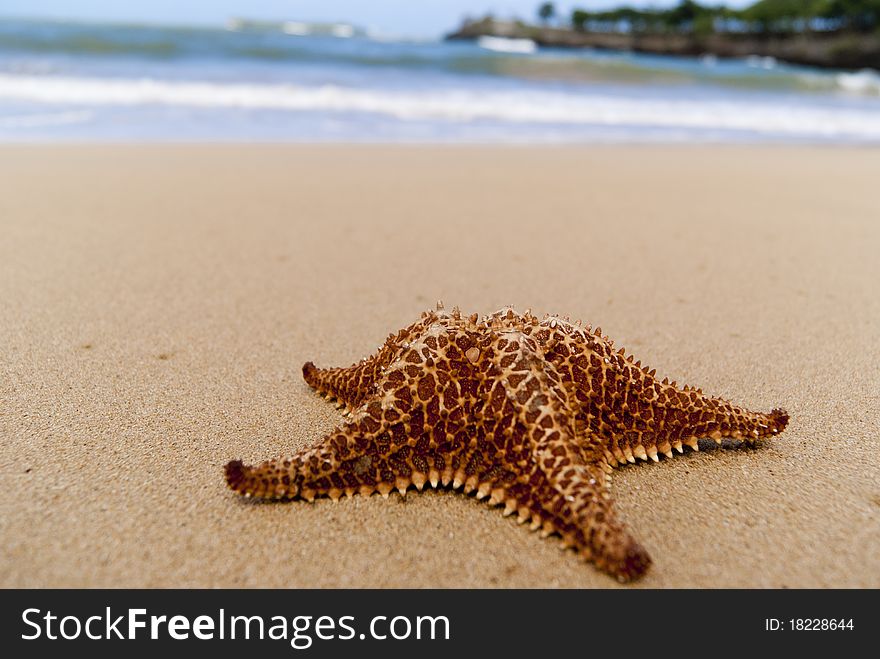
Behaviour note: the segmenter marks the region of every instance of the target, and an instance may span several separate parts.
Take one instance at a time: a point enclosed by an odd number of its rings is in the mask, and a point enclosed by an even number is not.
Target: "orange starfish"
[[[436,311],[424,312],[419,321],[388,338],[375,355],[347,368],[318,369],[310,362],[303,366],[305,382],[346,408],[349,420],[316,445],[293,456],[248,467],[235,460],[226,466],[227,483],[236,493],[259,498],[284,499],[380,493],[451,484],[503,508],[545,535],[559,533],[565,545],[624,582],[644,574],[651,559],[616,517],[609,491],[611,470],[619,465],[683,451],[684,444],[698,451],[698,438],[710,437],[720,444],[723,436],[752,442],[782,432],[789,418],[781,409],[767,414],[751,412],[688,387],[681,390],[620,351],[600,331],[553,316],[540,321],[528,311],[521,315],[507,307],[481,319],[463,317],[457,308],[447,314],[439,303]]]

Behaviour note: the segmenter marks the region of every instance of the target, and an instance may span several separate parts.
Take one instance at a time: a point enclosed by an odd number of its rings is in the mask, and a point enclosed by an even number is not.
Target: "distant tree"
[[[753,25],[761,32],[781,32],[788,31],[795,20],[809,17],[811,5],[816,4],[807,0],[760,0],[742,10],[742,18]]]
[[[705,13],[697,16],[692,25],[692,32],[698,36],[705,36],[715,32],[715,17],[710,13]]]
[[[678,29],[685,28],[692,26],[699,16],[704,13],[704,9],[697,3],[692,0],[682,0],[677,6],[665,13],[666,15],[666,21],[670,26]]]
[[[868,31],[880,27],[880,0],[823,0],[820,4],[818,15],[823,18],[835,20],[848,27],[862,31]]]
[[[540,20],[545,25],[551,21],[556,16],[556,10],[553,2],[544,2],[539,7],[537,13]]]
[[[726,31],[732,26],[737,31],[747,30],[764,33],[787,34],[813,30],[851,30],[865,33],[880,29],[880,0],[757,0],[743,9],[732,9],[722,5],[705,5],[695,0],[681,0],[669,9],[637,9],[625,6],[593,12],[577,9],[572,10],[570,21],[574,29],[604,31],[628,30],[636,33],[683,32],[702,36],[719,30]],[[544,8],[553,3],[545,3],[538,11],[543,20]]]
[[[580,9],[576,9],[572,11],[571,19],[571,23],[574,29],[579,30],[584,30],[586,24],[590,17],[590,13]]]

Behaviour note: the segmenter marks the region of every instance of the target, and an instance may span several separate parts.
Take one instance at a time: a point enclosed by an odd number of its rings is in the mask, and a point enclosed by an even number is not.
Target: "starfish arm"
[[[532,393],[520,408],[520,421],[523,427],[531,429],[532,461],[536,467],[528,479],[528,487],[512,489],[511,494],[529,502],[525,505],[531,512],[533,529],[540,524],[544,534],[558,532],[566,546],[571,546],[582,556],[622,581],[636,579],[646,572],[651,562],[647,553],[630,535],[616,517],[609,490],[611,468],[602,442],[585,429],[578,427],[570,408],[570,389],[552,367],[545,364],[531,373],[521,384],[520,391]]]
[[[400,354],[404,346],[420,335],[426,326],[438,318],[435,312],[425,312],[420,320],[394,334],[390,334],[383,345],[379,346],[376,353],[348,367],[318,368],[310,361],[304,364],[302,370],[305,382],[322,395],[339,401],[339,406],[351,411],[360,406],[374,390],[376,384],[382,376],[385,370]]]
[[[613,343],[597,329],[595,333],[552,319],[542,324],[536,335],[544,347],[548,361],[558,370],[577,404],[577,424],[605,440],[604,447],[611,466],[640,459],[658,459],[658,452],[671,457],[673,448],[682,453],[682,444],[696,449],[699,438],[713,438],[719,445],[724,437],[754,442],[758,439],[775,436],[784,430],[789,420],[785,410],[776,409],[769,413],[752,412],[722,399],[706,396],[701,390],[688,387],[680,389],[673,383],[655,378],[654,373],[622,350],[614,351]]]
[[[471,478],[483,460],[472,460],[477,448],[471,440],[474,434],[458,382],[445,373],[435,369],[432,355],[436,358],[439,347],[435,334],[407,343],[382,372],[381,385],[374,386],[368,401],[355,410],[349,422],[331,433],[315,446],[288,458],[269,461],[255,467],[246,467],[237,461],[227,464],[226,472],[228,485],[238,493],[261,498],[312,498],[325,495],[336,498],[344,494],[370,494],[377,491],[386,496],[394,488],[404,493],[410,484],[422,489],[427,481],[433,486],[454,482],[455,487],[465,484],[466,491],[472,491],[477,484]]]
[[[238,493],[250,497],[269,499],[287,499],[302,498],[310,501],[319,496],[328,496],[336,500],[343,494],[371,494],[377,490],[385,496],[395,487],[408,485],[414,479],[423,483],[412,464],[421,465],[399,424],[392,426],[388,419],[402,416],[397,410],[385,408],[375,401],[357,413],[357,418],[331,432],[319,443],[292,456],[266,461],[257,466],[249,467],[238,461],[231,462],[225,467],[228,486]],[[405,485],[402,481],[404,475],[408,479]]]
[[[383,359],[384,348],[375,355],[357,364],[347,367],[342,367],[322,369],[317,367],[310,361],[305,363],[302,368],[303,377],[307,384],[323,396],[338,401],[340,407],[344,407],[349,411],[358,407],[365,399],[372,390],[387,358]]]
[[[570,390],[552,364],[536,357],[530,339],[521,334],[520,340],[511,339],[504,353],[496,362],[498,377],[494,388],[506,387],[507,402],[515,401],[516,422],[512,427],[513,438],[524,433],[524,438],[511,442],[528,448],[530,466],[521,471],[516,484],[505,489],[504,495],[513,499],[520,510],[520,522],[531,517],[533,530],[542,527],[543,534],[558,533],[567,546],[573,546],[579,554],[622,581],[629,581],[642,575],[650,566],[650,558],[615,517],[609,492],[607,472],[611,471],[600,442],[588,434],[576,432],[575,420],[571,410]],[[499,410],[503,419],[506,405]],[[509,456],[508,464],[516,458]]]
[[[557,433],[549,433],[538,440],[536,459],[548,489],[541,512],[545,530],[559,532],[565,545],[574,547],[578,553],[621,581],[630,581],[643,575],[652,563],[649,554],[632,537],[616,516],[609,489],[610,479],[605,470],[609,468],[596,441],[585,450],[579,450],[571,438]]]
[[[683,443],[693,447],[699,438],[711,438],[720,444],[723,438],[743,439],[752,445],[757,439],[771,437],[784,430],[788,422],[788,415],[784,410],[776,409],[768,413],[751,411],[720,398],[707,396],[700,390],[687,387],[679,389],[672,385],[658,383],[659,393],[647,398],[634,397],[633,407],[640,410],[651,406],[651,415],[658,423],[651,424],[641,440],[645,447]]]
[[[627,381],[618,386],[623,393],[609,407],[602,404],[594,407],[594,424],[598,421],[602,436],[607,437],[606,447],[615,458],[612,464],[625,461],[634,462],[635,458],[658,460],[658,452],[672,457],[672,448],[682,453],[682,444],[698,451],[698,439],[710,438],[720,445],[723,438],[739,439],[753,444],[760,438],[772,437],[784,430],[788,422],[788,414],[783,410],[775,409],[769,413],[753,412],[722,399],[705,395],[700,390],[687,387],[679,389],[673,384],[658,381],[645,371],[636,376],[630,375]]]

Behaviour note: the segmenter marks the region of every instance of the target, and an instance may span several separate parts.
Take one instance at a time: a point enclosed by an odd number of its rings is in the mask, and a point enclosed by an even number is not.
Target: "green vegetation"
[[[739,11],[723,6],[704,5],[692,0],[681,0],[677,6],[669,9],[640,9],[624,6],[611,10],[599,11],[573,10],[570,23],[576,30],[602,32],[614,31],[663,33],[680,32],[697,34],[722,33],[746,33],[787,34],[805,32],[869,32],[880,31],[880,0],[761,0]]]
[[[556,10],[553,2],[545,2],[540,5],[537,11],[538,16],[541,22],[545,24],[549,23],[556,15]]]

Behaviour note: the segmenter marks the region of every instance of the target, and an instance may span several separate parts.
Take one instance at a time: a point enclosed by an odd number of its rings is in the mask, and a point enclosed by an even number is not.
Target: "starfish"
[[[448,313],[439,302],[436,310],[424,312],[418,321],[388,338],[376,354],[349,367],[319,369],[310,361],[303,366],[304,381],[345,410],[347,421],[315,445],[296,454],[249,467],[236,460],[225,465],[228,487],[246,497],[285,499],[381,494],[449,485],[499,506],[543,535],[558,534],[565,545],[621,581],[638,578],[650,567],[650,557],[617,517],[610,494],[610,472],[620,465],[682,453],[685,445],[697,451],[699,438],[734,438],[751,444],[785,430],[789,415],[780,409],[760,414],[662,379],[619,349],[601,331],[557,316],[534,317],[529,310],[520,315],[508,306],[486,317],[464,317],[457,308]]]

